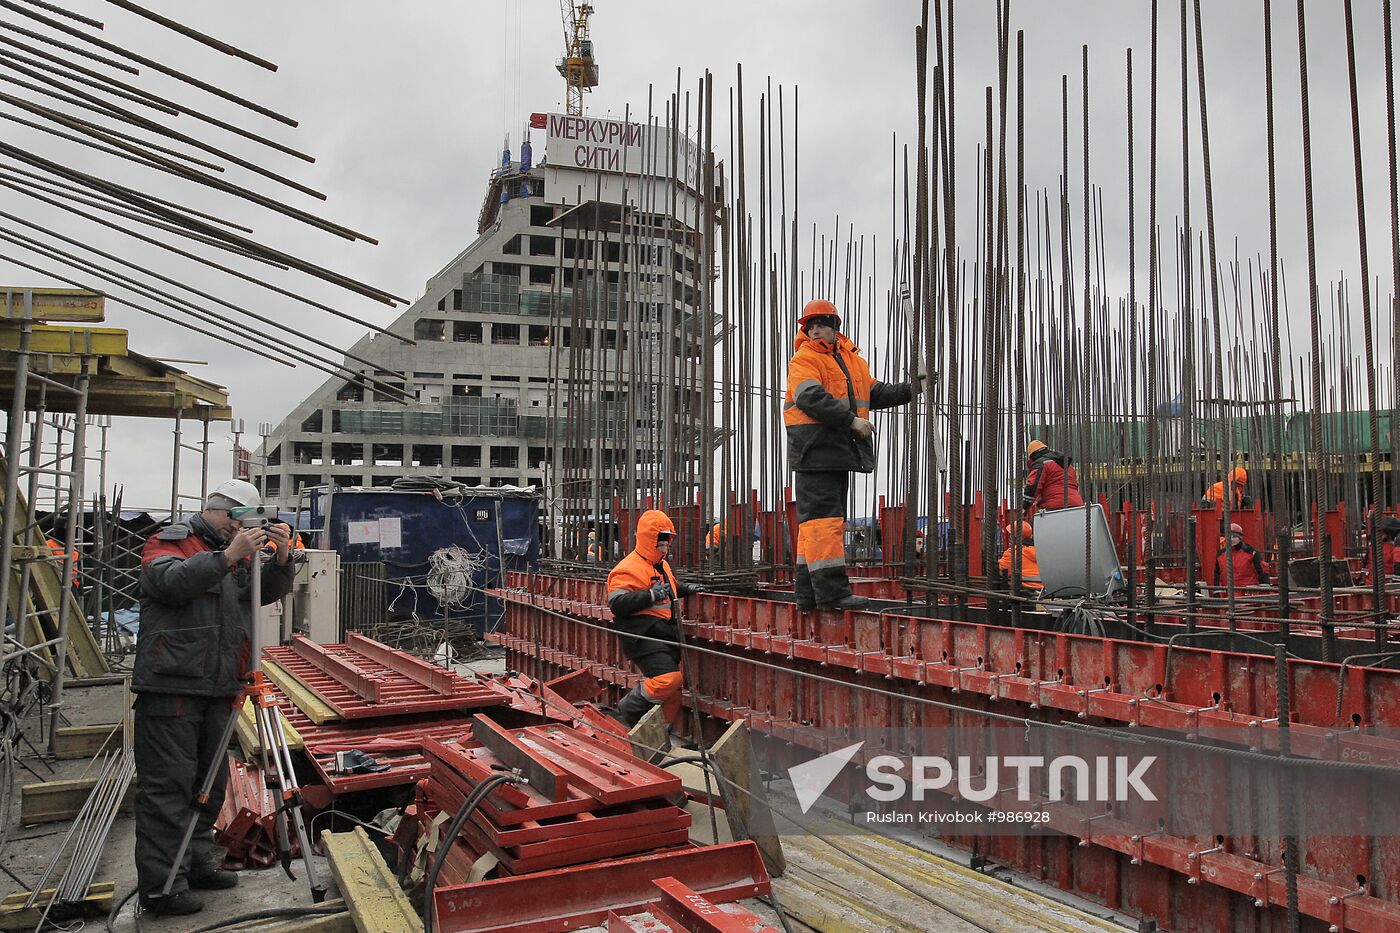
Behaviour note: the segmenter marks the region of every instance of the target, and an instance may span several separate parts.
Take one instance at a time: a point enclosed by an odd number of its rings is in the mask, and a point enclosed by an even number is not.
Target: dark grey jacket
[[[132,679],[132,691],[232,698],[243,689],[250,660],[251,592],[251,562],[230,569],[222,553],[224,542],[199,515],[185,522],[171,525],[147,541],[142,556],[140,627]],[[294,572],[293,564],[280,565],[269,559],[263,563],[261,600],[264,606],[282,598],[292,587]]]

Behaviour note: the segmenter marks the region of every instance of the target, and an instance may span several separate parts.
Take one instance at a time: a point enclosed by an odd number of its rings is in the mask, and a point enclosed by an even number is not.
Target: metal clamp
[[[1367,893],[1365,886],[1360,887],[1343,895],[1330,897],[1328,903],[1337,908],[1335,922],[1329,925],[1328,929],[1329,933],[1342,933],[1346,927],[1345,914],[1346,906],[1345,901],[1353,897]]]
[[[1145,859],[1145,854],[1143,840],[1147,837],[1166,833],[1164,826],[1141,834],[1135,834],[1130,837],[1130,841],[1135,844],[1137,848],[1136,853],[1130,860],[1130,864],[1135,866],[1143,864]]]
[[[1111,815],[1108,811],[1094,816],[1083,819],[1080,823],[1090,824],[1098,820],[1106,818]],[[1089,830],[1083,838],[1079,839],[1077,843],[1079,847],[1086,847],[1091,844],[1092,837],[1091,826]]]
[[[1088,697],[1094,694],[1112,691],[1110,684],[1103,687],[1077,691],[1077,695],[1083,700],[1083,709],[1075,715],[1081,720],[1086,720],[1088,716],[1088,710],[1089,702]]]

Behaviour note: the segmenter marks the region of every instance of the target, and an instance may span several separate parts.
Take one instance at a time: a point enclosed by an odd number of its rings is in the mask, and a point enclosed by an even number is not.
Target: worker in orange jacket
[[[1033,528],[1029,522],[1021,522],[1019,528],[1021,542],[1020,553],[1020,583],[1023,588],[1038,594],[1043,590],[1043,584],[1040,577],[1035,546],[1033,542]],[[999,561],[998,566],[1010,579],[1016,558],[1015,553],[1016,549],[1013,539],[1014,528],[1009,524],[1005,529],[1007,540],[1007,547]]]
[[[793,356],[789,364],[783,413],[788,445],[788,468],[794,471],[794,490],[798,520],[796,590],[797,609],[806,612],[818,606],[846,610],[865,608],[870,600],[852,593],[846,567],[844,541],[850,472],[871,473],[876,465],[870,411],[909,403],[913,393],[911,383],[889,383],[873,379],[857,345],[839,331],[841,319],[833,302],[820,299],[808,302],[800,319]]]
[[[668,723],[677,724],[680,712],[683,677],[680,668],[680,624],[673,616],[674,600],[705,591],[704,587],[679,583],[666,559],[676,532],[668,515],[658,510],[648,510],[638,519],[635,547],[610,571],[606,586],[607,600],[623,653],[644,676],[643,683],[624,696],[617,706],[618,719],[631,729],[653,705],[661,705]]]
[[[67,551],[61,543],[54,537],[50,536],[46,538],[46,543],[54,557],[61,563],[67,555]],[[71,553],[72,561],[72,572],[70,582],[71,586],[78,586],[80,582],[78,571],[79,559],[79,553],[75,547]]]
[[[1228,478],[1228,488],[1230,499],[1230,507],[1232,511],[1251,507],[1253,503],[1252,499],[1244,493],[1248,477],[1247,470],[1243,467],[1234,467]],[[1223,508],[1225,502],[1227,485],[1224,480],[1211,485],[1202,499],[1204,505]]]

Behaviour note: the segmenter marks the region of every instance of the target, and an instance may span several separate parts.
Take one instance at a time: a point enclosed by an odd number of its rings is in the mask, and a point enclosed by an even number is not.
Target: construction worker
[[[1257,550],[1245,542],[1243,528],[1238,524],[1231,524],[1229,531],[1228,549],[1223,549],[1217,558],[1217,585],[1224,586],[1231,584],[1230,570],[1227,560],[1233,565],[1233,585],[1238,587],[1268,584],[1270,568]]]
[[[67,556],[67,550],[55,537],[47,536],[46,543],[52,554],[60,566]],[[75,547],[72,552],[72,571],[70,585],[75,587],[79,585],[80,581],[78,572],[79,554]]]
[[[1076,474],[1071,459],[1037,439],[1030,442],[1027,449],[1029,466],[1023,497],[1023,505],[1026,521],[1030,520],[1036,511],[1047,511],[1065,508],[1081,507],[1085,504],[1080,492]]]
[[[284,528],[292,541],[292,550],[305,550],[304,540],[300,534],[296,533],[294,539],[292,539],[293,527],[290,523],[280,520],[274,523]],[[275,553],[275,544],[270,540],[263,546],[263,551],[270,556]]]
[[[841,319],[833,302],[819,299],[808,302],[799,320],[794,355],[789,363],[784,413],[788,446],[788,467],[793,470],[798,527],[797,546],[796,603],[801,612],[820,607],[847,610],[865,608],[870,600],[852,594],[846,567],[844,537],[850,472],[871,473],[876,465],[870,411],[906,404],[912,399],[911,384],[874,381],[856,345],[839,331]]]
[[[1229,475],[1228,487],[1230,496],[1230,507],[1232,511],[1251,507],[1253,503],[1252,499],[1244,493],[1248,477],[1247,470],[1243,467],[1235,467]],[[1226,481],[1220,481],[1210,486],[1202,500],[1204,505],[1223,509],[1226,496]]]
[[[718,520],[714,520],[707,536],[705,544],[707,557],[712,560],[719,560],[723,554],[723,539],[725,531],[724,523]]]
[[[601,561],[602,553],[602,548],[598,541],[597,531],[589,531],[585,551],[585,561],[591,563]]]
[[[678,583],[667,559],[676,531],[668,515],[658,510],[647,510],[638,519],[634,549],[611,570],[606,585],[607,600],[624,654],[646,678],[621,699],[617,707],[618,718],[631,729],[653,705],[661,704],[666,720],[674,726],[679,720],[683,676],[680,667],[679,624],[673,617],[673,600],[705,591],[705,587]]]
[[[276,547],[275,557],[262,563],[261,601],[265,605],[283,598],[294,583],[287,527],[277,523],[245,529],[229,510],[261,503],[259,492],[251,483],[235,479],[222,482],[207,498],[201,514],[167,527],[147,540],[142,554],[140,628],[131,684],[135,700],[134,754],[137,774],[135,863],[142,911],[181,916],[199,911],[204,903],[192,889],[225,889],[237,885],[237,874],[223,870],[213,854],[212,827],[222,805],[227,774],[226,748],[221,745],[229,718],[240,703],[248,674],[252,613],[250,608],[252,555],[270,540]],[[189,820],[198,807],[197,827],[169,895],[161,895]],[[196,806],[195,795],[212,766],[217,764],[216,778],[207,802]]]
[[[1381,560],[1382,576],[1389,577],[1400,577],[1400,520],[1394,516],[1385,516],[1377,521],[1377,532],[1381,540]]]
[[[1043,590],[1043,584],[1040,578],[1036,550],[1033,541],[1033,528],[1029,522],[1023,521],[1019,526],[1021,543],[1020,552],[1020,583],[1023,588],[1037,595]],[[1013,538],[1015,529],[1009,524],[1005,529],[1007,548],[1001,556],[998,565],[1010,580],[1016,558]]]

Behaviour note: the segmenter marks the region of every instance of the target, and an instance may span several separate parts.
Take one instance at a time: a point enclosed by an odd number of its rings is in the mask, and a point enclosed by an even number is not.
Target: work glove
[[[857,417],[853,419],[850,427],[853,433],[863,438],[870,438],[873,434],[873,425],[868,419]]]
[[[672,598],[670,589],[666,582],[659,580],[652,584],[651,590],[653,601],[653,605],[669,602]]]
[[[688,591],[688,595],[693,595],[702,594],[708,591],[708,587],[702,585],[691,584],[687,585]]]

